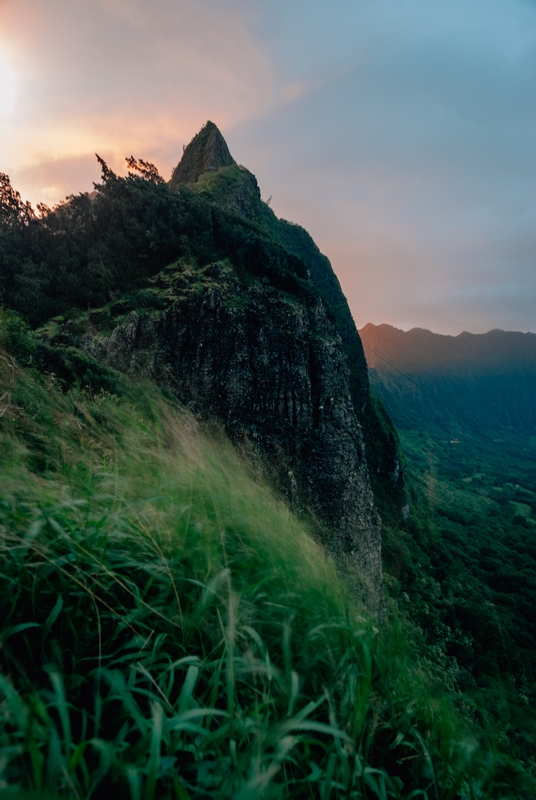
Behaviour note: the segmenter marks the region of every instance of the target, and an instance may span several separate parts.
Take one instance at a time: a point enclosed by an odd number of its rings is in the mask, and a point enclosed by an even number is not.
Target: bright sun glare
[[[6,119],[10,114],[13,108],[15,92],[15,74],[4,53],[0,52],[0,119]]]

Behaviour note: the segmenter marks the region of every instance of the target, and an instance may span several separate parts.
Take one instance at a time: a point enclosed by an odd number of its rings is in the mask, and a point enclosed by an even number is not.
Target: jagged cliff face
[[[214,124],[209,122],[188,146],[169,184],[174,190],[186,185],[195,192],[248,219],[289,252],[300,258],[307,266],[311,281],[324,299],[335,321],[347,362],[349,386],[356,415],[362,427],[372,485],[377,501],[389,516],[407,515],[408,508],[403,469],[401,463],[397,435],[380,399],[372,395],[364,350],[346,299],[328,258],[322,254],[307,231],[298,225],[278,218],[267,204],[262,202],[260,190],[255,176],[244,167],[237,164],[229,153],[225,140]],[[203,171],[198,165],[209,161],[213,168]],[[197,164],[195,171],[188,165]]]
[[[230,166],[236,163],[232,157],[225,141],[217,127],[210,120],[200,132],[185,149],[182,158],[173,173],[170,183],[171,189],[177,189],[183,185],[194,183],[203,175],[216,171],[221,168]]]
[[[134,287],[95,314],[89,311],[50,335],[52,347],[78,347],[107,365],[135,376],[145,376],[171,391],[202,420],[221,423],[232,440],[301,514],[307,515],[338,563],[355,575],[355,584],[371,608],[378,608],[382,592],[380,524],[372,492],[390,513],[385,497],[400,512],[405,502],[403,479],[394,430],[382,407],[371,395],[363,348],[344,296],[330,264],[303,228],[278,219],[261,198],[255,176],[235,163],[219,130],[210,122],[188,146],[167,187],[159,181],[147,188],[139,178],[120,179],[109,171],[93,207],[111,210],[102,220],[105,236],[99,245],[108,258],[122,258],[127,270],[133,267]],[[117,323],[111,334],[109,324],[113,317]],[[108,225],[108,216],[122,224]]]
[[[171,279],[176,300],[168,310],[155,314],[131,312],[109,337],[87,333],[79,345],[105,364],[135,376],[145,376],[168,388],[202,420],[219,420],[235,444],[258,466],[298,512],[310,514],[325,543],[340,564],[357,573],[356,584],[371,607],[377,607],[381,592],[381,544],[379,519],[374,507],[360,424],[355,413],[348,381],[349,374],[340,336],[321,299],[300,300],[276,289],[265,279],[248,287],[241,283],[229,264],[213,264],[201,271],[177,267]]]

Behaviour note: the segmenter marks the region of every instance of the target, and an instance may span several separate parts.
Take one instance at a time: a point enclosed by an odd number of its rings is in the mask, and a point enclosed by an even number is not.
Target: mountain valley
[[[431,647],[439,648],[454,670],[458,684],[500,719],[505,737],[516,738],[528,758],[536,740],[532,710],[536,689],[533,654],[536,643],[534,612],[536,600],[536,426],[536,334],[495,331],[477,335],[443,336],[419,329],[404,332],[388,325],[368,325],[360,331],[369,364],[372,384],[396,424],[404,455],[410,492],[420,507],[420,545],[416,536],[408,536],[405,556],[395,536],[391,555],[385,550],[386,563],[412,598],[411,616],[417,619]],[[435,593],[420,589],[415,564],[426,559],[428,579],[435,582]]]

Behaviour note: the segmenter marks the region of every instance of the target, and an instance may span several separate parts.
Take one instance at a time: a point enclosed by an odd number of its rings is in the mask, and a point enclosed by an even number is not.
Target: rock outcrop
[[[304,300],[276,290],[266,279],[244,287],[230,266],[217,263],[196,271],[178,266],[173,278],[177,299],[168,310],[158,313],[130,313],[109,337],[85,335],[81,346],[103,363],[135,376],[145,376],[170,389],[199,419],[220,421],[233,442],[253,461],[299,513],[309,514],[322,538],[339,563],[355,574],[356,584],[371,608],[378,608],[381,592],[381,546],[380,523],[373,501],[360,424],[356,416],[349,387],[349,373],[340,336],[321,298]]]
[[[407,500],[404,474],[400,458],[397,434],[379,398],[371,392],[366,359],[361,340],[342,289],[328,258],[319,249],[307,231],[300,226],[277,217],[267,203],[261,201],[261,193],[255,176],[243,166],[237,164],[229,153],[222,136],[213,123],[208,122],[187,147],[179,164],[175,169],[169,185],[176,190],[185,185],[194,192],[243,217],[255,224],[268,236],[306,264],[311,281],[321,295],[335,320],[349,371],[349,385],[356,415],[362,426],[370,475],[375,498],[383,513],[391,517],[407,516]],[[208,163],[220,165],[216,170],[190,169],[195,158],[199,166],[203,159]]]
[[[227,167],[236,164],[221,133],[215,124],[209,121],[185,149],[181,160],[173,172],[170,184],[171,189],[178,189],[180,186],[196,182],[202,174],[214,172],[223,167]]]
[[[303,228],[278,219],[262,198],[254,175],[235,163],[219,130],[209,122],[185,150],[168,186],[191,208],[194,196],[205,225],[189,228],[185,212],[179,239],[182,256],[149,281],[150,288],[110,305],[108,316],[123,315],[110,336],[101,333],[93,315],[89,314],[86,332],[75,341],[71,330],[58,333],[106,365],[135,376],[147,377],[169,390],[201,420],[218,422],[237,446],[301,515],[306,515],[341,567],[352,576],[356,589],[371,609],[380,608],[382,591],[381,527],[373,496],[388,497],[401,510],[405,498],[396,438],[390,420],[371,394],[363,348],[344,295],[329,262]],[[216,250],[224,255],[205,257]]]

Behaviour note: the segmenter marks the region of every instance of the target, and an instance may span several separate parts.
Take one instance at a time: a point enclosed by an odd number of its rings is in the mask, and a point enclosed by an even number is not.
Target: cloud
[[[281,96],[284,102],[289,102],[295,99],[305,92],[308,88],[307,83],[298,81],[294,81],[286,84],[281,91]]]
[[[60,163],[62,157],[74,159],[97,150],[118,159],[135,150],[144,157],[160,157],[163,169],[168,173],[177,161],[183,145],[209,117],[224,129],[265,111],[273,95],[269,59],[251,38],[247,15],[240,6],[224,0],[85,0],[29,0],[23,4],[10,4],[4,32],[15,44],[19,62],[24,63],[24,84],[14,116],[2,132],[4,158],[23,175],[21,166]],[[20,187],[23,194],[36,191],[27,184]]]
[[[33,165],[21,167],[12,174],[12,181],[15,186],[24,185],[30,195],[40,198],[40,202],[52,206],[69,195],[81,191],[92,191],[93,183],[100,181],[100,169],[95,156],[89,155],[73,156],[40,161]]]
[[[280,65],[304,82],[323,74],[313,89],[270,111],[263,121],[251,120],[232,133],[234,148],[243,148],[267,195],[272,193],[274,210],[308,227],[324,251],[331,257],[358,323],[387,321],[404,326],[423,325],[453,333],[466,329],[512,326],[517,314],[519,328],[535,327],[536,284],[532,277],[536,247],[536,203],[533,196],[536,179],[536,6],[525,2],[410,0],[401,5],[393,0],[347,3],[335,0],[329,19],[318,0],[312,0],[303,29],[298,26],[299,8],[306,16],[304,3],[279,4],[280,28],[266,34],[281,47]]]
[[[465,329],[535,325],[536,288],[533,280],[536,245],[536,100],[536,5],[522,0],[338,0],[250,0],[13,0],[0,4],[0,47],[14,81],[10,113],[0,121],[1,163],[23,195],[37,201],[92,187],[95,150],[119,170],[125,155],[149,158],[168,176],[189,139],[209,117],[222,128],[235,158],[256,173],[264,196],[273,195],[274,211],[307,227],[334,264],[358,323],[387,321],[405,328],[420,324],[453,334]]]

